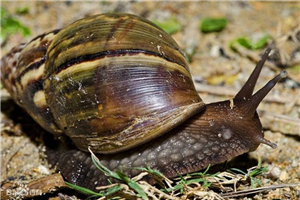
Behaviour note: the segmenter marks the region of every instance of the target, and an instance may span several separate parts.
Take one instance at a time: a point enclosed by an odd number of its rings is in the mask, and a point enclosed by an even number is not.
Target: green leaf
[[[270,37],[269,35],[265,35],[260,39],[254,44],[253,43],[252,49],[257,50],[262,48],[266,46]]]
[[[9,14],[5,8],[1,7],[1,39],[4,40],[5,40],[11,35],[18,32],[22,34],[24,36],[29,36],[31,33],[30,29],[14,18]]]
[[[169,34],[173,34],[181,30],[182,28],[182,26],[179,21],[178,22],[175,18],[171,18],[162,22],[156,21],[158,20],[153,20],[153,22],[164,30]]]
[[[225,18],[206,18],[201,21],[199,26],[200,30],[204,33],[217,32],[219,32],[225,28],[227,24],[227,19]]]
[[[16,14],[20,15],[24,15],[29,13],[29,7],[20,7],[22,8],[17,8],[16,10]]]
[[[262,48],[266,46],[270,37],[269,35],[265,35],[261,38],[255,43],[250,39],[246,37],[240,37],[230,42],[230,48],[234,50],[236,50],[235,45],[237,44],[251,50],[257,50]]]
[[[246,47],[247,49],[251,49],[252,47],[252,43],[250,39],[243,37],[237,39],[237,43],[241,45],[242,46]]]

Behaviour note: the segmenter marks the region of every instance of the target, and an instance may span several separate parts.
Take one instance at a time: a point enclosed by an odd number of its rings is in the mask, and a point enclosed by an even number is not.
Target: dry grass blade
[[[213,188],[217,188],[221,190],[222,191],[228,192],[229,191],[236,191],[237,189],[237,183],[242,180],[246,177],[240,174],[234,174],[227,172],[222,172],[215,177],[208,177],[207,180],[212,183],[211,187]],[[230,187],[226,187],[229,185],[233,185],[233,189]]]
[[[284,134],[296,135],[300,135],[300,131],[299,133],[300,127],[300,121],[299,119],[280,114],[278,114],[271,112],[262,110],[258,110],[258,113],[261,118],[261,121],[263,125],[264,123],[264,128],[266,128],[272,131],[278,131]]]
[[[279,52],[280,58],[280,63],[283,65],[293,66],[299,64],[299,61],[295,60],[292,60],[292,56],[287,53],[284,49],[284,45],[287,41],[291,39],[294,43],[299,45],[300,43],[300,41],[297,36],[300,32],[300,23],[293,29],[287,33],[285,34],[282,33],[282,24],[280,21],[278,25],[277,35],[278,35],[274,42]]]
[[[203,200],[224,200],[224,198],[218,194],[212,191],[201,191],[196,189],[194,190],[188,191],[186,194],[181,197],[181,199],[191,199],[191,197],[194,197],[194,199],[198,199],[201,198]]]
[[[195,87],[198,93],[205,93],[217,95],[226,96],[230,96],[232,97],[236,95],[238,91],[235,90],[227,87],[222,86],[218,86],[203,84],[195,82]],[[267,96],[266,97],[263,101],[266,102],[270,102],[282,104],[286,104],[286,103],[291,101],[291,99],[292,98],[281,95],[273,95],[271,94]],[[299,98],[295,100],[294,105],[300,105],[300,100]]]
[[[286,184],[274,185],[262,187],[251,189],[247,189],[245,190],[232,192],[228,193],[221,194],[219,195],[223,197],[224,198],[236,197],[245,196],[251,194],[255,194],[257,193],[266,191],[280,188],[295,187],[299,187],[300,185],[300,183],[297,183],[293,184]]]
[[[175,200],[179,200],[179,198],[175,196],[174,197],[171,193],[171,195],[168,194],[163,192],[155,187],[144,181],[140,181],[139,184],[142,189],[147,193],[147,195],[153,199],[166,199]]]
[[[165,176],[160,172],[157,170],[152,169],[149,167],[143,168],[145,167],[137,167],[139,168],[134,168],[143,172],[137,176],[131,179],[137,181],[142,179],[144,176],[149,175],[155,180],[157,184],[158,184],[162,187],[165,188],[165,184],[168,186],[166,187],[172,188],[173,181],[172,181]]]
[[[252,60],[256,63],[258,63],[260,61],[261,57],[256,53],[251,50],[249,50],[241,46],[236,43],[231,44],[233,45],[234,49],[244,57],[247,57]],[[265,66],[269,67],[272,70],[278,73],[280,70],[276,65],[269,61],[266,61],[265,64]]]

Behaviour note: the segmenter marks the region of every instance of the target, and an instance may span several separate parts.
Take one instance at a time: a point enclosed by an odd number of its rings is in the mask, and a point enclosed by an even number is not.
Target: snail
[[[96,153],[102,163],[112,170],[121,169],[131,176],[137,175],[136,167],[149,167],[157,169],[169,178],[203,169],[210,165],[218,164],[249,151],[253,151],[262,143],[276,149],[276,145],[264,138],[263,130],[256,109],[262,100],[281,78],[286,76],[285,70],[271,80],[262,88],[253,95],[253,91],[260,72],[271,50],[266,51],[245,84],[233,99],[209,104],[204,103],[195,89],[185,56],[175,41],[163,30],[148,20],[138,16],[127,14],[101,14],[78,20],[62,29],[38,36],[26,44],[22,44],[12,49],[1,61],[2,83],[16,103],[27,111],[32,118],[47,131],[59,137],[66,135],[70,138],[77,148],[60,150],[59,154],[54,152],[48,154],[48,161],[54,163],[68,181],[81,186],[91,188],[108,183],[106,177],[92,164],[88,149]]]

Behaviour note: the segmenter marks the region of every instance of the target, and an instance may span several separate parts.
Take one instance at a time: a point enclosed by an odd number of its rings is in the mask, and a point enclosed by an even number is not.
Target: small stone
[[[281,170],[277,167],[273,167],[269,174],[270,178],[274,180],[277,180],[279,177],[281,173]]]
[[[282,171],[279,177],[280,180],[283,181],[287,180],[288,178],[288,173],[286,171]]]
[[[210,51],[210,55],[213,57],[220,57],[220,47],[218,45],[214,45],[214,47],[213,45]]]
[[[293,160],[292,163],[292,167],[295,167],[300,166],[300,162],[299,164],[296,160]]]
[[[39,173],[49,175],[50,173],[48,168],[42,165],[39,165],[38,168]]]

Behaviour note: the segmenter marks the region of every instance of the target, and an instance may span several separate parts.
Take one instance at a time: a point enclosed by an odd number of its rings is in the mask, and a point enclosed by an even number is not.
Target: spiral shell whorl
[[[41,35],[33,39],[29,42],[25,44],[22,44],[14,48],[6,55],[1,60],[1,71],[2,73],[1,80],[4,86],[8,91],[16,103],[27,111],[29,115],[45,129],[53,134],[58,135],[62,132],[56,125],[45,98],[44,90],[43,86],[44,82],[44,76],[46,53],[49,45],[59,30],[54,30],[54,31]]]
[[[47,52],[45,82],[46,99],[56,123],[72,140],[79,149],[86,151],[90,147],[94,152],[111,153],[131,148],[146,142],[170,130],[189,117],[204,108],[203,103],[195,89],[183,54],[174,40],[161,29],[152,23],[139,17],[127,14],[106,14],[94,16],[77,21],[60,31],[54,39]]]

